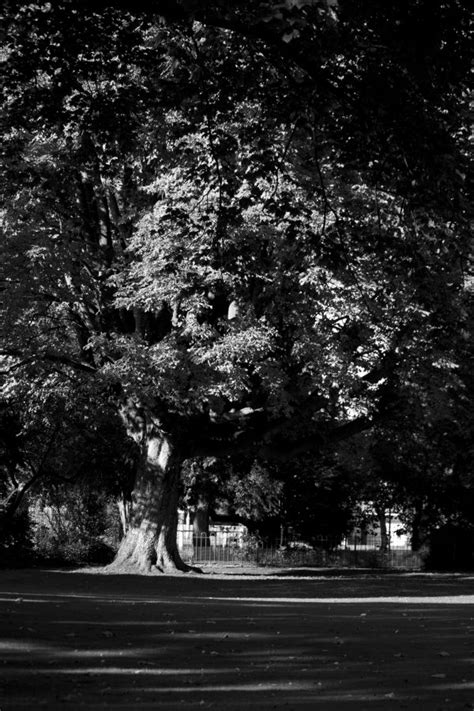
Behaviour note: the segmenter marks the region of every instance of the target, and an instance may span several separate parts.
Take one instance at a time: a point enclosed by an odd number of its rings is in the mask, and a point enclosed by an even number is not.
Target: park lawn
[[[279,574],[253,575],[126,576],[79,571],[7,570],[0,573],[0,710],[26,709],[207,709],[312,709],[349,711],[403,709],[434,711],[474,708],[474,575],[326,574],[316,571],[283,571]]]

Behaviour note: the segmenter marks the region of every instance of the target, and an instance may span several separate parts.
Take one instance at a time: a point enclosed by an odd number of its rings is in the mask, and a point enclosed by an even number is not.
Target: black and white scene
[[[0,711],[191,711],[463,711],[474,708],[474,316],[470,85],[472,10],[465,0],[6,0],[0,10],[1,125],[0,210]]]

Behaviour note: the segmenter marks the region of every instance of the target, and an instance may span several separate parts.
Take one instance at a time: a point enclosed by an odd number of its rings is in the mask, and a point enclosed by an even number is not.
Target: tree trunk
[[[117,506],[119,511],[120,521],[122,532],[122,538],[127,534],[130,524],[131,506],[131,499],[123,493],[118,500],[117,498]]]
[[[8,534],[8,529],[11,525],[16,515],[25,509],[27,496],[28,492],[33,486],[43,475],[43,470],[40,468],[28,481],[21,483],[16,483],[14,488],[3,501],[0,501],[0,536],[7,532]],[[11,478],[15,481],[15,476]]]
[[[19,484],[15,489],[10,492],[6,499],[0,502],[0,535],[7,532],[16,514],[19,510],[23,502],[24,496],[26,489],[25,485]]]
[[[193,546],[196,548],[208,547],[210,545],[209,526],[209,505],[206,499],[202,496],[200,496],[196,505],[193,517]]]
[[[389,550],[390,544],[389,536],[387,528],[387,521],[386,517],[385,508],[381,506],[376,507],[376,512],[378,520],[380,532],[381,541],[380,548],[381,552],[386,552]]]
[[[419,551],[426,541],[427,537],[426,533],[423,529],[424,509],[423,502],[416,502],[411,528],[412,528],[411,535],[411,547],[413,551]]]
[[[177,530],[177,510],[181,461],[175,452],[171,440],[153,424],[148,421],[142,426],[135,426],[134,437],[140,440],[141,452],[132,496],[130,518],[127,532],[122,540],[114,562],[110,566],[110,570],[122,570],[149,573],[153,571],[168,572],[194,570],[182,561],[178,550],[176,538]],[[134,422],[142,424],[143,420],[136,418]]]

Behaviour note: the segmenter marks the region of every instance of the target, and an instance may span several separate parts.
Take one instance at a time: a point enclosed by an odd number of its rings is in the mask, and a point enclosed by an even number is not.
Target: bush
[[[112,561],[115,552],[112,532],[115,522],[110,520],[111,511],[106,498],[95,492],[83,491],[78,487],[59,489],[49,493],[47,501],[41,500],[37,502],[35,511],[36,525],[34,540],[34,545],[37,556],[42,560],[49,562],[72,564],[106,564]]]
[[[17,512],[6,529],[2,534],[0,538],[0,566],[4,567],[9,566],[17,567],[19,565],[27,564],[31,561],[33,554],[33,535],[31,522],[28,510]]]
[[[474,529],[470,527],[464,527],[452,525],[447,525],[431,533],[430,547],[430,551],[426,561],[426,567],[429,569],[444,570],[474,570]]]

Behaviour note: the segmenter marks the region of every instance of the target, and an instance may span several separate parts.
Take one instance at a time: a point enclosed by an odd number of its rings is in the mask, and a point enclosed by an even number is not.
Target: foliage
[[[87,383],[74,382],[72,385],[59,377],[50,376],[45,380],[19,380],[9,392],[4,406],[15,426],[7,443],[9,450],[5,448],[5,463],[2,468],[6,475],[9,463],[15,455],[15,476],[24,481],[31,478],[75,482],[93,474],[98,487],[104,487],[111,492],[118,493],[126,484],[130,469],[133,465],[133,449],[129,443],[123,441],[122,423],[105,398],[97,391],[91,392]]]
[[[124,436],[122,423],[106,401],[97,399],[92,402],[88,388],[81,389],[76,382],[72,390],[60,379],[48,385],[44,383],[25,393],[25,382],[23,378],[9,394],[8,405],[3,411],[4,418],[11,426],[3,431],[4,455],[0,463],[0,508],[1,542],[2,548],[15,549],[19,558],[36,556],[75,561],[104,557],[106,547],[98,540],[97,521],[104,519],[104,499],[112,500],[129,493],[132,483],[136,457],[134,448]],[[42,509],[45,504],[52,505],[59,525],[64,520],[64,530],[58,530],[50,523],[45,536],[39,534],[37,528],[28,520],[28,508]],[[96,504],[102,513],[91,511]]]
[[[43,560],[70,563],[109,563],[115,552],[110,540],[106,541],[106,534],[110,526],[111,512],[110,503],[104,495],[85,487],[57,485],[49,488],[42,497],[37,498],[35,505],[35,516],[36,522],[34,540],[35,554]]]
[[[32,523],[28,511],[22,510],[16,515],[8,529],[0,539],[0,567],[14,567],[28,563],[34,559],[34,537],[32,527]]]
[[[254,539],[275,545],[280,539],[304,541],[309,544],[320,542],[322,537],[333,543],[351,528],[353,511],[359,493],[354,484],[355,472],[339,464],[334,458],[328,456],[323,462],[317,457],[300,458],[295,462],[275,464],[248,458],[208,459],[198,463],[191,461],[185,469],[184,480],[186,494],[183,499],[183,505],[192,509],[206,502],[212,520],[219,522],[240,522],[248,528],[250,548]]]
[[[275,470],[249,457],[238,460],[230,457],[219,459],[214,457],[186,461],[182,473],[183,494],[181,505],[194,512],[200,506],[205,508],[212,522],[239,522],[245,525],[253,535],[276,535],[273,531],[280,525],[280,517],[282,506],[281,498],[283,483],[279,481]]]
[[[453,359],[446,370],[436,361],[409,381],[399,383],[397,395],[398,409],[391,418],[370,432],[359,436],[351,445],[341,444],[338,451],[338,458],[342,466],[348,470],[357,488],[359,500],[373,505],[373,519],[377,509],[397,512],[412,536],[416,548],[429,542],[430,532],[447,524],[467,528],[472,524],[472,445],[473,437],[471,408],[473,376],[465,369],[471,358],[469,351],[472,346],[461,335],[462,347],[452,338],[451,350],[463,355],[457,366]],[[363,513],[366,519],[369,512],[366,507]]]
[[[281,517],[287,531],[286,535],[290,539],[304,541],[310,544],[320,545],[322,540],[327,540],[328,546],[332,545],[351,529],[353,522],[353,510],[359,494],[355,489],[353,480],[333,457],[327,457],[323,460],[316,460],[306,457],[288,465],[285,474],[285,483],[283,497],[283,509]]]
[[[279,518],[281,513],[283,484],[268,467],[264,467],[257,461],[253,461],[247,474],[243,477],[233,473],[227,484],[227,490],[231,496],[231,506],[237,515],[255,523],[267,519]]]
[[[448,523],[431,532],[429,554],[426,561],[427,568],[433,570],[472,570],[474,567],[474,530],[472,526],[455,524]]]

